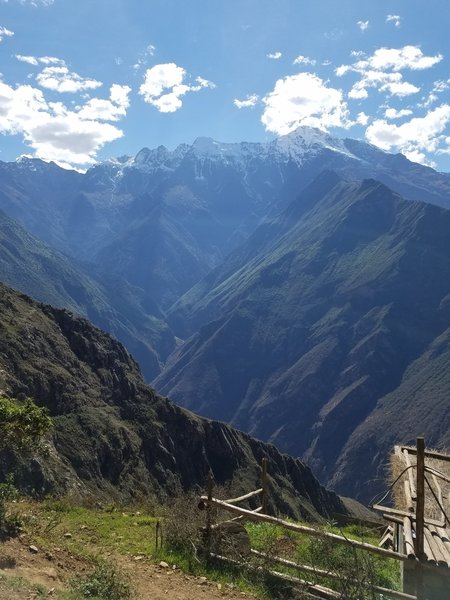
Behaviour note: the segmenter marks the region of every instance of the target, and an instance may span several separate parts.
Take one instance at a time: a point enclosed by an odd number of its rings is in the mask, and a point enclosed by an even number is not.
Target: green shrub
[[[84,578],[80,581],[72,582],[73,591],[77,592],[81,597],[98,600],[129,600],[132,596],[130,586],[125,576],[113,565],[105,561],[99,561],[93,573]]]
[[[0,450],[6,448],[13,449],[19,451],[29,450],[34,445],[38,445],[40,440],[52,428],[52,419],[49,417],[45,408],[38,407],[31,399],[27,398],[22,402],[15,399],[11,399],[0,395]]]

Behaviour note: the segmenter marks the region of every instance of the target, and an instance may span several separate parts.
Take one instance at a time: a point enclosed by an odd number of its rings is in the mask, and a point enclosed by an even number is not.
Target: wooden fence
[[[336,534],[311,527],[284,520],[267,514],[267,495],[268,491],[267,462],[264,458],[261,467],[261,487],[246,494],[225,500],[214,498],[213,493],[213,479],[211,473],[208,480],[208,493],[200,498],[199,508],[206,510],[205,542],[207,555],[215,559],[251,570],[259,570],[247,561],[235,558],[228,557],[211,550],[213,531],[221,524],[213,523],[213,507],[220,508],[230,513],[234,516],[224,523],[243,519],[251,521],[268,523],[279,526],[287,530],[313,537],[328,540],[334,543],[339,543],[358,550],[362,550],[376,555],[401,561],[410,561],[408,555]],[[249,554],[271,563],[278,564],[300,572],[329,580],[343,581],[343,577],[338,573],[291,561],[278,556],[273,556],[252,548]],[[323,585],[269,569],[268,574],[291,583],[300,585],[316,597],[327,599],[344,598],[340,593]],[[381,594],[386,598],[392,598],[402,600],[417,600],[417,596],[364,582],[363,585],[374,593]],[[252,511],[236,505],[257,496],[261,496],[261,505]],[[351,580],[346,583],[362,584],[355,580]]]

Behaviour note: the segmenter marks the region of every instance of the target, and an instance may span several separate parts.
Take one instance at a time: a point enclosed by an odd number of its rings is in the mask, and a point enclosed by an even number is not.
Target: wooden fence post
[[[160,528],[161,526],[160,521],[156,521],[155,530],[155,547],[157,550],[159,546],[160,532]]]
[[[425,443],[423,437],[418,437],[416,441],[417,455],[416,453],[417,469],[416,492],[417,496],[416,503],[416,555],[419,559],[416,569],[416,595],[419,600],[423,600],[423,566],[420,562],[424,557],[424,528],[425,506]]]
[[[262,513],[267,515],[267,497],[268,493],[267,476],[267,457],[263,457],[261,465],[261,476],[262,498]]]
[[[417,453],[416,457],[417,461],[417,471],[416,492],[417,496],[416,505],[416,555],[421,559],[423,558],[424,550],[424,528],[425,494],[425,445],[423,436],[422,437],[417,438]]]
[[[210,560],[211,552],[211,548],[212,516],[212,511],[213,507],[212,502],[212,497],[214,482],[213,474],[210,469],[208,476],[207,492],[208,500],[206,508],[206,548],[207,560]]]

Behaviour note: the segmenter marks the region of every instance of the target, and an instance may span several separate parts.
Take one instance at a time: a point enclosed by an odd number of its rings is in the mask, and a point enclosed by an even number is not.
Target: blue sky
[[[405,153],[409,158],[450,172],[450,0],[339,0],[87,0],[0,0],[0,160],[12,160],[24,154],[82,168],[111,156],[134,155],[140,148],[164,145],[171,149],[180,143],[192,143],[197,136],[208,136],[224,142],[266,141],[304,124],[317,126],[339,136],[365,139],[388,151]]]

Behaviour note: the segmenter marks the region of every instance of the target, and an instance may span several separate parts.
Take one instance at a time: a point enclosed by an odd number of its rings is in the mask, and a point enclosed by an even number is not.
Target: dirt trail
[[[48,598],[55,597],[58,590],[67,589],[68,581],[76,576],[80,577],[90,570],[89,564],[81,558],[70,554],[67,550],[56,547],[49,552],[37,548],[37,552],[29,547],[34,545],[25,535],[21,539],[11,540],[0,544],[0,600],[35,600],[43,597],[37,590],[36,585],[45,590]],[[212,582],[203,577],[196,577],[188,575],[170,565],[166,566],[153,565],[146,557],[129,557],[117,556],[117,563],[129,576],[137,600],[215,600],[222,599],[233,600],[256,597],[234,589],[229,585]]]

